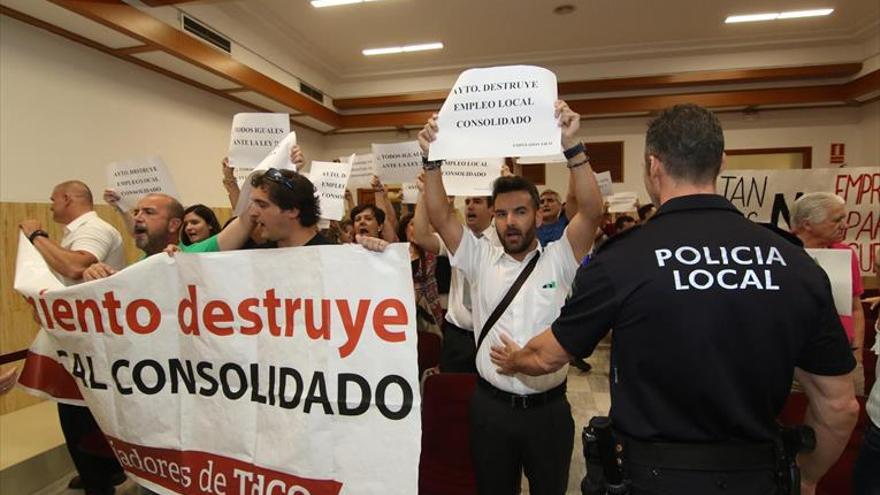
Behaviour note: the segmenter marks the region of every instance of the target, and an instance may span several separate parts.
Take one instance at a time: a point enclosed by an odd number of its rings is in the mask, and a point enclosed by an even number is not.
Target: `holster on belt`
[[[632,438],[614,431],[609,417],[594,417],[584,429],[582,435],[587,474],[581,485],[582,494],[587,495],[624,494],[629,492],[630,481],[625,476],[629,464],[690,471],[715,471],[768,469],[777,472],[778,485],[782,494],[800,494],[800,475],[797,463],[797,454],[815,449],[815,434],[809,426],[780,427],[776,442],[758,443],[735,443],[699,444],[647,442]]]
[[[785,426],[779,425],[779,439],[777,443],[777,452],[778,464],[777,471],[781,487],[781,493],[795,495],[800,494],[801,486],[800,472],[797,462],[797,454],[812,452],[816,446],[815,431],[808,425]]]
[[[591,419],[588,425],[584,427],[582,434],[583,448],[587,473],[581,484],[582,495],[603,495],[608,494],[623,495],[629,492],[629,483],[624,479],[623,460],[620,447],[613,430],[610,418],[603,416],[596,416]]]

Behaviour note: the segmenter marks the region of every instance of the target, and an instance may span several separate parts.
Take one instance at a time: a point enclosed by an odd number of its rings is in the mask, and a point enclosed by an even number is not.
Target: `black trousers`
[[[698,471],[671,469],[649,466],[629,464],[627,469],[628,475],[632,482],[630,493],[634,495],[664,495],[668,494],[695,495],[709,494],[738,495],[776,495],[780,493],[775,474],[772,470],[724,471]]]
[[[114,494],[113,478],[124,472],[116,458],[98,456],[82,451],[79,447],[83,438],[99,428],[88,408],[58,403],[58,409],[61,428],[65,438],[68,450],[78,473],[82,481],[87,494]]]
[[[444,319],[442,329],[444,338],[439,364],[441,372],[462,373],[476,373],[476,367],[475,363],[476,355],[476,351],[475,340],[473,331],[466,330],[456,326]]]
[[[529,492],[533,495],[565,495],[574,440],[574,424],[567,399],[563,396],[549,403],[524,409],[511,407],[509,403],[494,397],[478,386],[473,397],[470,410],[471,446],[478,490],[481,495],[513,495],[518,493],[521,474],[524,470],[529,482]]]

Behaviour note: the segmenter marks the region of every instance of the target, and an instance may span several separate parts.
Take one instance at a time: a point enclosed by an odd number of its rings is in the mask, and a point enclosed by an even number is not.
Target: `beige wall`
[[[213,206],[226,206],[228,201],[220,182],[220,162],[228,147],[231,118],[235,113],[252,110],[211,94],[4,16],[0,16],[0,179],[0,200],[7,202],[46,201],[53,184],[72,178],[79,178],[87,182],[98,195],[105,185],[105,168],[112,161],[159,154],[171,170],[183,203],[203,203]],[[296,129],[300,143],[311,158],[322,154],[322,136],[309,130]]]

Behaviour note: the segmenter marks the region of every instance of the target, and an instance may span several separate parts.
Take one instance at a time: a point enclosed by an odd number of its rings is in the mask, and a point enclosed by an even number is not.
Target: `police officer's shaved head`
[[[724,148],[724,137],[720,123],[713,113],[699,106],[691,104],[682,104],[666,109],[650,123],[646,137],[646,154],[654,156],[662,162],[668,174],[676,179],[695,184],[714,183],[720,169]]]

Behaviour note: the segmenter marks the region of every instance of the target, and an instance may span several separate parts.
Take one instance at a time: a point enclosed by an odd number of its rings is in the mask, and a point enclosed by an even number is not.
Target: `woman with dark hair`
[[[411,257],[413,281],[416,299],[417,321],[417,330],[422,331],[428,331],[442,336],[441,329],[443,319],[443,311],[439,297],[437,280],[435,275],[437,262],[437,258],[435,254],[426,251],[413,242],[414,236],[413,214],[406,214],[398,222],[398,238],[405,242],[409,242],[409,248]]]
[[[184,210],[183,226],[180,236],[182,245],[188,245],[206,239],[220,232],[221,228],[214,212],[207,206],[201,204],[197,204],[189,207]]]

